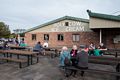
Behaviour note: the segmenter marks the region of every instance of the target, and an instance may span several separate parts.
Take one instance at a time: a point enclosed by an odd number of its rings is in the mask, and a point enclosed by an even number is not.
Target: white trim
[[[98,43],[102,43],[102,29],[100,29],[100,42]]]

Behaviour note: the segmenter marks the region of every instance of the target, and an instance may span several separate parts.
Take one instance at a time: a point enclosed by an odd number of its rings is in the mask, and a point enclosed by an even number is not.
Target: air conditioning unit
[[[113,38],[113,43],[118,43],[118,39],[117,38]]]

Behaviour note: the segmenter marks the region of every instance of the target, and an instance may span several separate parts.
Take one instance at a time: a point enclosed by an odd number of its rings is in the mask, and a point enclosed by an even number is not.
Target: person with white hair
[[[70,59],[70,52],[69,52],[67,47],[65,46],[63,46],[62,49],[60,56],[60,66],[63,67],[65,66],[64,59],[65,61],[65,57],[69,57],[67,58]]]
[[[43,47],[48,47],[48,42],[46,42],[48,41],[44,42]]]

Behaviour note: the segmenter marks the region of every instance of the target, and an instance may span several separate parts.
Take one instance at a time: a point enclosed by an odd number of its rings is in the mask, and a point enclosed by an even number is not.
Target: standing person
[[[85,45],[80,45],[79,52],[78,50],[77,57],[77,62],[78,60],[77,68],[81,69],[85,70],[83,69],[88,69],[88,54],[85,50],[86,45],[85,47]],[[81,71],[81,76],[83,76],[84,75],[84,71]]]
[[[75,45],[74,44],[70,53],[71,55],[72,66],[76,67],[77,65],[77,60],[76,59],[77,53],[78,49],[77,51],[77,46]],[[72,70],[71,75],[73,74],[73,77],[75,77],[77,71],[76,70]]]
[[[43,52],[43,45],[42,47],[41,42],[37,42],[37,44],[33,47],[33,51],[41,53]]]
[[[16,46],[19,46],[19,42],[17,38],[16,37],[15,42]]]

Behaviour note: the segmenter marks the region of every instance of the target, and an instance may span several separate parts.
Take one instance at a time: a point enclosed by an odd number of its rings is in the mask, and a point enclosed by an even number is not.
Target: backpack
[[[64,61],[65,66],[70,66],[71,64],[70,59],[68,59],[68,57],[64,55],[65,58]]]

